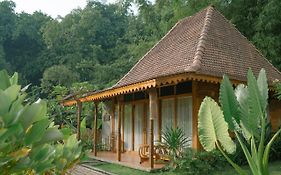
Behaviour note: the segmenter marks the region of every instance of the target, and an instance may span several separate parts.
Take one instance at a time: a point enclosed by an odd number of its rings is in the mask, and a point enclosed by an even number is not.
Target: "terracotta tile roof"
[[[192,16],[182,19],[148,52],[144,55],[130,71],[115,85],[111,88],[115,88],[159,77],[176,74],[191,72],[206,75],[216,76],[220,77],[224,74],[228,74],[231,78],[244,81],[247,70],[251,67],[253,71],[257,74],[261,68],[265,68],[270,81],[277,79],[281,79],[281,73],[265,58],[261,54],[227,19],[219,12],[210,6],[205,9]]]

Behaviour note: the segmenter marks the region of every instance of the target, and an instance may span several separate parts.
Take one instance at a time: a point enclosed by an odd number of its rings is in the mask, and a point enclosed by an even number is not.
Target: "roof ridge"
[[[196,71],[200,69],[201,65],[201,60],[204,53],[205,47],[207,41],[207,37],[209,29],[211,22],[211,18],[215,9],[214,8],[212,5],[208,7],[207,6],[207,10],[204,22],[200,36],[198,40],[198,42],[195,53],[193,60],[193,61],[189,67],[185,69],[189,71],[191,70],[196,72]]]
[[[136,64],[135,62],[135,65],[122,77],[116,84],[112,86],[112,88],[116,87],[134,68],[147,56],[159,43],[163,41],[162,40],[174,30],[178,24],[179,24],[184,20],[182,19],[178,21],[165,35],[155,44],[154,45],[151,49],[150,48],[148,52],[146,52],[146,54],[142,57],[140,57],[142,58],[138,60]],[[191,16],[187,17],[188,18]],[[186,19],[185,17],[184,19]]]

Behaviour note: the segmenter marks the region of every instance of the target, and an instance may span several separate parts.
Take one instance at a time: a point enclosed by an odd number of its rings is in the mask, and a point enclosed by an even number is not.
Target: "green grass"
[[[104,164],[94,165],[94,167],[105,171],[120,175],[133,175],[131,174],[138,175],[179,175],[183,174],[182,172],[178,172],[166,171],[165,172],[161,171],[153,172],[151,173],[138,170],[130,168],[115,164],[105,163]],[[281,161],[276,162],[270,163],[270,174],[273,175],[280,175],[281,173]],[[227,170],[222,171],[218,171],[211,174],[215,175],[238,175],[232,167],[229,167],[225,169]],[[248,167],[244,167],[244,169],[247,169],[250,175],[250,171]]]

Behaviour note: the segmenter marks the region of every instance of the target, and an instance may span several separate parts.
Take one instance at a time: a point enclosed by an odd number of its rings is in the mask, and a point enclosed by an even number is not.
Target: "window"
[[[176,85],[176,94],[178,94],[191,93],[192,91],[192,82],[188,81],[189,82],[183,82]]]
[[[163,86],[165,87],[161,87],[160,90],[160,96],[167,96],[174,95],[174,86]]]

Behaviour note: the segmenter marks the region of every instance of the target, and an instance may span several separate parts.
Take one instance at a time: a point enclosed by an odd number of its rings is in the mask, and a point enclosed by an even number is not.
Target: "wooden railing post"
[[[98,102],[94,102],[94,124],[93,131],[94,129],[93,142],[93,150],[94,156],[97,156],[97,138],[98,140],[97,135],[97,130],[98,114]]]
[[[154,152],[154,120],[157,116],[158,110],[158,101],[157,92],[156,88],[151,88],[153,89],[149,90],[149,99],[150,123],[150,131],[149,148],[149,162],[150,168],[154,168],[154,158],[153,160]]]
[[[80,134],[81,136],[80,131],[80,123],[82,108],[82,104],[78,99],[77,101],[77,136],[76,136],[78,141],[79,140],[80,140],[81,137]]]

